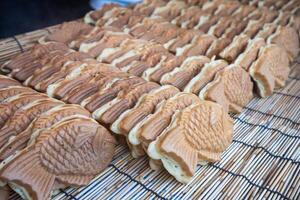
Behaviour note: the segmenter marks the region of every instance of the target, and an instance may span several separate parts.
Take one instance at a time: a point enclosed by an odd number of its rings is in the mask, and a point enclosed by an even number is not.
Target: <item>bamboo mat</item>
[[[119,145],[112,162],[103,173],[99,174],[88,186],[77,188],[68,188],[58,191],[52,198],[56,200],[63,199],[79,200],[84,199],[200,199],[247,199],[251,198],[258,199],[300,199],[300,63],[300,56],[298,60],[293,66],[286,86],[282,89],[277,91],[271,96],[265,99],[255,98],[244,108],[242,113],[238,115],[232,115],[235,121],[233,142],[223,154],[220,162],[201,167],[199,166],[196,174],[192,181],[187,185],[180,184],[169,175],[165,170],[159,171],[152,171],[149,167],[147,158],[133,159],[126,147]],[[40,37],[50,32],[56,27],[51,27],[46,29],[36,31],[1,40],[0,41],[0,65],[19,53],[32,47]],[[19,199],[18,195],[11,193],[10,199]]]

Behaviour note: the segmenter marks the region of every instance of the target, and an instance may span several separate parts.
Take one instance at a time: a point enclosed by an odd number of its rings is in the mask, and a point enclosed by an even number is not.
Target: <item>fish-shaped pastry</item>
[[[107,11],[111,10],[115,7],[119,7],[120,5],[115,3],[112,3],[108,4],[104,4],[101,8],[101,9],[91,11],[86,14],[84,18],[84,22],[88,24],[96,24],[97,20],[99,20]]]
[[[92,57],[87,54],[79,52],[71,52],[67,54],[60,56],[55,59],[50,63],[34,71],[34,72],[29,78],[25,80],[24,85],[34,87],[41,81],[46,79],[56,72],[60,70],[66,62],[77,61],[79,61],[84,60]]]
[[[144,82],[130,87],[126,90],[121,91],[116,98],[109,102],[104,105],[93,112],[93,118],[103,123],[107,124],[111,124],[124,112],[128,109],[132,108],[138,100],[140,96],[151,91],[152,90],[159,87],[159,85],[153,82]]]
[[[2,127],[11,116],[20,108],[31,103],[32,102],[38,100],[45,99],[49,98],[46,95],[35,92],[27,92],[25,93],[21,93],[6,99],[0,106],[0,127]]]
[[[227,38],[223,36],[224,37],[221,37],[216,40],[212,43],[208,49],[205,54],[207,57],[212,58],[213,56],[217,56],[221,51],[231,43],[231,39]]]
[[[184,56],[177,56],[169,59],[166,57],[162,57],[162,58],[159,63],[155,64],[157,65],[144,71],[143,75],[141,76],[146,80],[156,82],[160,83],[159,82],[160,80],[163,75],[171,71],[175,68],[180,66],[184,61],[187,58]]]
[[[209,57],[203,56],[192,56],[194,57],[189,57],[183,62],[181,66],[174,69],[170,72],[163,75],[160,81],[161,85],[172,85],[180,89],[181,90],[185,89],[184,88],[190,80],[200,72],[204,65],[210,61]]]
[[[177,37],[170,40],[166,43],[163,46],[167,49],[173,53],[176,53],[176,49],[184,46],[191,42],[195,37],[197,37],[203,34],[200,31],[191,29],[190,30],[186,30],[179,34]]]
[[[250,67],[249,71],[251,76],[255,83],[258,90],[258,92],[261,97],[265,97],[269,96],[273,93],[274,89],[279,88],[284,86],[287,79],[290,71],[289,64],[289,57],[287,52],[281,47],[272,43],[261,48],[257,59]]]
[[[198,36],[193,39],[190,44],[188,44],[180,48],[177,48],[176,51],[176,56],[180,56],[182,55],[187,57],[200,55],[204,55],[207,50],[212,43],[216,40],[216,37],[207,34],[203,34],[203,35]]]
[[[233,20],[231,17],[227,16],[224,16],[219,18],[218,22],[209,28],[208,33],[210,35],[212,35],[218,38],[222,36],[222,35],[226,29],[227,28],[229,27]]]
[[[64,104],[62,105],[58,105],[43,113],[39,116],[34,119],[28,127],[6,143],[0,150],[0,160],[4,160],[13,154],[17,151],[22,149],[26,147],[32,135],[39,133],[43,129],[51,127],[54,124],[59,122],[81,117],[90,117],[90,113],[84,109],[80,106],[72,104]]]
[[[31,88],[25,87],[18,85],[16,86],[9,86],[5,88],[0,89],[0,103],[4,102],[6,99],[19,94],[28,93],[32,93],[34,92]]]
[[[63,105],[63,102],[48,98],[49,99],[44,99],[38,100],[28,104],[25,106],[23,106],[14,113],[0,130],[0,148],[2,148],[4,144],[8,142],[10,138],[15,136],[27,128],[27,127],[36,117],[50,109],[59,105]]]
[[[128,77],[129,77],[129,74],[123,73],[122,72],[118,73],[113,73],[113,72],[109,74],[105,73],[104,74],[100,73],[95,77],[86,82],[81,84],[77,86],[69,92],[65,94],[65,96],[61,99],[64,101],[75,104],[79,104],[85,99],[92,95],[102,88],[103,88],[113,80],[117,78]]]
[[[10,86],[17,86],[21,85],[19,82],[11,78],[6,76],[0,75],[0,89],[2,88],[6,88]]]
[[[64,78],[52,84],[47,87],[47,94],[52,97],[62,98],[69,92],[77,86],[82,84],[89,80],[93,79],[95,77],[99,74],[101,73],[102,74],[121,73],[119,69],[114,68],[102,63],[97,63],[99,64],[91,65],[83,65],[73,70]]]
[[[225,110],[234,113],[240,113],[244,106],[248,104],[253,97],[253,84],[250,75],[243,69],[240,66],[232,64],[217,73],[213,81],[209,83],[200,91],[199,95],[200,99],[213,101],[223,105]]]
[[[114,133],[127,135],[132,128],[139,122],[145,118],[145,117],[154,112],[156,105],[165,100],[170,98],[179,92],[179,90],[175,87],[170,85],[166,85],[164,86],[163,86],[153,90],[141,97],[134,107],[120,115],[116,121],[111,125],[111,129]]]
[[[124,40],[132,38],[130,35],[123,32],[119,32],[105,31],[102,38],[100,40],[94,41],[87,41],[80,44],[80,46],[79,51],[82,52],[88,53],[90,55],[95,58],[99,56],[104,50],[104,49],[109,48],[118,47]]]
[[[41,43],[46,43],[50,41],[55,42],[63,43],[67,45],[73,40],[75,40],[78,36],[82,35],[87,34],[93,29],[93,27],[89,25],[82,22],[72,21],[74,22],[66,22],[62,24],[50,34],[43,37],[38,41]]]
[[[110,162],[113,156],[116,142],[107,130],[92,119],[76,118],[75,119],[64,121],[41,131],[31,142],[26,148],[17,153],[6,163],[1,163],[0,176],[1,182],[8,182],[13,188],[27,199],[31,199],[46,200],[50,198],[52,190],[58,185],[71,186],[80,186],[88,184],[94,177],[105,169]]]
[[[170,124],[157,139],[150,144],[148,148],[148,154],[153,159],[157,159],[161,160],[165,169],[180,182],[184,183],[188,183],[195,173],[198,164],[204,164],[208,162],[214,162],[219,161],[222,153],[230,144],[232,140],[233,128],[233,121],[222,107],[215,103],[208,101],[201,101],[190,106],[183,110],[178,112],[174,115]]]
[[[228,66],[228,64],[225,60],[219,59],[221,60],[213,60],[210,62],[205,64],[204,66],[198,74],[188,82],[184,89],[184,92],[190,92],[195,94],[198,95],[200,91],[205,85],[211,81],[212,81],[215,76],[216,73],[221,70]]]
[[[190,105],[200,101],[199,97],[193,94],[180,92],[174,96],[160,103],[157,107],[155,111],[152,115],[148,115],[146,119],[141,121],[132,128],[128,135],[128,139],[131,144],[137,146],[141,144],[146,150],[149,143],[155,140],[161,133],[169,124],[174,113],[178,110],[182,110]]]
[[[95,111],[97,109],[112,100],[117,96],[120,91],[125,90],[131,86],[145,82],[142,78],[133,76],[129,76],[131,77],[121,78],[117,78],[113,80],[104,88],[100,88],[98,92],[92,95],[81,102],[81,105],[91,112]]]
[[[270,23],[266,23],[268,24],[265,24],[261,30],[256,34],[255,38],[261,38],[265,40],[266,41],[269,36],[271,36],[275,31],[277,27],[276,24]]]
[[[64,78],[70,73],[74,70],[78,68],[80,69],[90,64],[95,64],[98,62],[94,60],[85,60],[84,62],[80,61],[74,61],[66,62],[62,68],[57,72],[56,72],[49,77],[41,81],[34,86],[35,89],[39,91],[45,92],[46,91],[48,86],[63,79]]]
[[[267,43],[272,44],[276,44],[279,46],[280,46],[286,50],[288,54],[289,58],[291,62],[298,56],[300,50],[299,41],[299,35],[296,30],[292,27],[278,26],[276,32],[267,39]]]
[[[240,53],[242,53],[246,47],[250,38],[246,35],[242,34],[241,35],[235,36],[231,44],[226,47],[223,51],[220,52],[219,56],[224,59],[228,62],[230,63],[234,61]]]
[[[159,16],[165,19],[170,20],[179,15],[180,15],[182,9],[184,9],[188,6],[187,5],[185,2],[177,1],[169,1],[166,5],[155,9],[152,14],[154,16]]]
[[[247,71],[249,71],[249,68],[251,65],[256,59],[258,55],[259,49],[265,45],[266,45],[265,40],[262,38],[255,38],[249,41],[248,40],[248,44],[244,52],[239,55],[234,62],[235,64],[240,66]]]
[[[0,69],[3,73],[8,74],[13,77],[20,81],[23,81],[27,79],[36,69],[41,67],[48,62],[50,62],[55,56],[62,55],[71,51],[67,46],[61,43],[51,42],[44,45],[36,45],[29,51],[25,51],[25,52],[18,55],[16,57],[9,61],[3,64]]]

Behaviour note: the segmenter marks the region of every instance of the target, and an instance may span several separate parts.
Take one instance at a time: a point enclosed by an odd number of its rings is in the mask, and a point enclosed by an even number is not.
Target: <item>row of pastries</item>
[[[4,85],[0,91],[0,96],[10,92],[11,96],[2,97],[3,111],[1,119],[0,137],[5,138],[0,147],[0,158],[3,162],[0,167],[0,179],[3,183],[8,182],[10,186],[27,198],[40,199],[47,199],[53,189],[73,185],[84,185],[107,166],[111,159],[115,142],[107,132],[108,129],[117,136],[125,139],[133,156],[138,157],[147,155],[152,169],[164,168],[181,183],[189,183],[196,171],[197,165],[218,161],[222,153],[231,143],[234,123],[227,113],[239,113],[254,96],[255,92],[262,97],[270,96],[275,89],[285,86],[291,66],[299,51],[299,7],[295,0],[285,5],[278,3],[271,8],[262,3],[214,0],[210,1],[193,0],[189,1],[169,1],[157,0],[142,2],[130,8],[119,7],[115,4],[107,4],[99,10],[88,13],[84,18],[85,22],[72,22],[64,23],[48,35],[40,39],[37,45],[2,65],[0,69],[6,75],[23,82],[23,86],[9,78],[1,77],[0,82],[9,80],[18,85]],[[41,184],[18,168],[19,162],[32,163],[27,158],[41,152],[49,157],[44,162],[51,168],[45,176],[50,177],[49,182]],[[78,162],[90,161],[86,169],[98,162],[104,163],[95,170],[84,170],[68,159],[55,155],[54,146],[65,150],[64,141],[75,149],[66,152],[79,156]],[[83,115],[82,111],[88,115],[75,120],[66,127],[58,128],[67,116],[57,118],[65,107],[75,112],[69,115]],[[56,137],[56,146],[51,138],[36,140],[37,132],[47,132],[50,136],[60,134],[60,129],[64,129],[66,134],[75,134],[80,144],[76,143],[73,136]],[[27,102],[36,97],[47,98],[30,105],[13,103],[15,98],[22,98]],[[50,145],[38,151],[34,142],[49,140]],[[40,127],[46,118],[55,118],[59,121]],[[87,158],[75,150],[76,145],[83,146]],[[81,124],[76,121],[88,121],[90,128],[80,128]],[[33,92],[34,95],[21,96],[19,90]],[[93,140],[86,136],[88,132],[94,132]],[[41,115],[41,122],[37,118],[31,112]],[[69,166],[53,164],[56,160]],[[11,171],[18,170],[17,176],[12,176]],[[86,141],[91,148],[82,144],[81,140]],[[97,160],[90,151],[100,155]],[[38,164],[37,169],[44,172],[44,168]],[[10,131],[16,124],[20,129]],[[94,129],[98,130],[103,134],[99,137]],[[105,137],[109,138],[107,143],[101,143]],[[68,176],[60,175],[61,171],[67,172]],[[42,191],[47,191],[44,196],[39,196]],[[6,111],[14,107],[12,114]],[[22,115],[14,117],[19,110]]]

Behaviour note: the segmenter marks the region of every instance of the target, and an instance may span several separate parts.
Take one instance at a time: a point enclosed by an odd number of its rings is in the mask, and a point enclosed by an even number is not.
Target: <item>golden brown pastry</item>
[[[74,118],[85,117],[90,117],[90,113],[86,110],[79,106],[71,104],[62,104],[64,105],[59,105],[50,109],[34,119],[28,127],[6,143],[0,150],[0,160],[4,160],[10,156],[17,151],[22,149],[26,147],[32,135],[37,134],[42,130],[50,127],[56,123],[62,121],[66,121]]]
[[[271,44],[260,49],[259,54],[257,59],[251,66],[249,71],[252,78],[254,80],[258,90],[258,92],[261,97],[265,97],[270,96],[275,88],[283,87],[290,71],[289,64],[289,57],[286,51],[281,47],[277,45]]]
[[[2,148],[4,144],[8,142],[10,138],[15,136],[17,135],[27,128],[28,125],[37,117],[48,110],[59,105],[63,105],[63,102],[48,98],[49,99],[43,99],[35,101],[32,102],[25,106],[23,106],[19,109],[12,115],[11,115],[9,119],[1,129],[0,132],[0,148]]]
[[[176,87],[169,85],[165,85],[153,90],[141,97],[137,103],[136,103],[135,107],[125,112],[121,115],[118,118],[111,126],[111,129],[114,133],[127,135],[132,128],[139,122],[149,115],[150,114],[155,110],[156,105],[165,100],[170,98],[179,92],[179,91]]]
[[[159,85],[153,82],[146,82],[138,84],[137,84],[128,88],[128,89],[121,91],[116,98],[109,102],[104,105],[93,112],[93,118],[104,124],[111,124],[124,112],[129,109],[133,107],[138,100],[140,96],[151,91],[152,90],[159,87]]]
[[[0,103],[3,103],[6,99],[19,94],[31,92],[32,94],[33,90],[30,88],[19,86],[10,86],[5,88],[0,89]]]
[[[72,22],[66,22],[60,25],[60,27],[51,33],[51,34],[44,37],[39,40],[40,43],[45,43],[51,41],[63,43],[68,45],[71,41],[76,39],[79,36],[83,34],[87,34],[94,28],[86,23],[74,21]]]
[[[240,54],[234,62],[236,64],[240,66],[247,71],[249,71],[249,68],[251,65],[256,59],[260,48],[266,45],[265,40],[262,38],[256,38],[251,40],[250,41],[249,39],[248,44],[244,52]]]
[[[282,47],[287,51],[290,61],[293,61],[298,55],[300,47],[299,44],[299,36],[294,28],[290,27],[279,26],[274,34],[269,37],[267,41],[270,44],[277,44],[277,45]]]
[[[195,173],[197,165],[209,162],[215,162],[219,160],[223,151],[228,147],[232,140],[233,126],[233,122],[229,116],[220,105],[209,101],[201,101],[191,105],[185,109],[179,112],[174,115],[170,124],[156,140],[149,145],[148,152],[151,158],[161,160],[165,169],[179,181],[183,183],[189,182]]]
[[[216,73],[221,70],[228,66],[228,63],[224,60],[220,60],[222,59],[218,60],[214,60],[210,62],[205,64],[198,75],[197,75],[192,79],[189,82],[185,87],[184,90],[186,92],[190,92],[195,94],[198,95],[200,91],[205,85],[211,81],[212,81],[215,76]]]
[[[165,85],[172,85],[180,89],[181,90],[183,90],[186,85],[194,76],[200,72],[204,65],[210,61],[209,57],[203,56],[192,56],[194,57],[189,57],[183,62],[181,66],[174,69],[170,72],[163,75],[160,81],[160,84]]]
[[[241,34],[242,35],[235,36],[231,44],[230,44],[220,52],[219,56],[224,59],[230,63],[234,61],[240,53],[244,50],[248,43],[249,38],[250,39],[247,35]]]
[[[0,76],[0,89],[5,88],[12,86],[17,86],[21,85],[19,82],[11,78],[1,75]]]
[[[3,182],[9,182],[17,192],[21,193],[26,199],[35,199],[44,200],[49,199],[52,191],[55,185],[62,184],[65,186],[79,186],[88,184],[92,179],[96,175],[106,168],[113,156],[115,145],[115,140],[106,129],[93,120],[80,118],[81,119],[74,119],[51,126],[51,128],[42,130],[26,148],[16,154],[5,164],[0,168],[0,180]]]
[[[129,134],[129,142],[133,145],[137,145],[141,144],[146,150],[150,142],[154,141],[163,131],[170,123],[173,115],[177,110],[181,110],[201,100],[195,95],[190,93],[185,93],[181,92],[169,99],[159,105],[156,111],[140,124],[138,124],[137,128],[132,129]]]
[[[217,73],[213,81],[207,84],[200,92],[199,97],[204,100],[208,100],[216,102],[224,106],[224,110],[235,113],[240,113],[244,106],[248,104],[253,97],[253,84],[250,75],[238,65],[231,65]]]

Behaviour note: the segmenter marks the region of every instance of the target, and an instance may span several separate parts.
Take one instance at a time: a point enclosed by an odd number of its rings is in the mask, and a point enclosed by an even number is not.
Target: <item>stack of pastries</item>
[[[7,184],[17,192],[25,199],[49,199],[53,190],[70,186],[79,186],[88,184],[94,177],[105,169],[111,161],[114,154],[116,141],[107,129],[91,118],[91,114],[85,109],[78,105],[70,104],[66,104],[61,101],[51,98],[28,87],[24,87],[17,81],[5,76],[0,76],[0,107],[1,111],[0,118],[0,160],[2,161],[0,165],[0,186]]]
[[[40,39],[38,44],[30,50],[19,55],[1,66],[1,72],[24,83],[22,89],[32,91],[31,87],[40,92],[37,96],[47,98],[49,110],[53,109],[55,113],[68,106],[88,111],[104,133],[105,127],[118,136],[125,139],[134,158],[147,154],[151,168],[156,169],[163,167],[180,182],[187,183],[192,179],[198,164],[218,161],[222,153],[232,141],[233,122],[227,113],[239,113],[254,96],[255,91],[260,97],[268,97],[276,89],[284,86],[290,70],[290,65],[299,54],[299,37],[300,25],[299,4],[297,0],[292,0],[288,4],[278,3],[272,7],[268,6],[272,0],[261,3],[254,1],[245,2],[217,0],[209,1],[200,0],[172,1],[157,0],[141,2],[130,9],[113,4],[105,5],[99,10],[88,13],[82,22],[71,22],[65,23],[48,35]],[[14,169],[18,162],[10,161],[9,157],[22,149],[30,149],[31,145],[39,141],[37,133],[55,126],[54,122],[46,127],[40,127],[39,119],[18,122],[19,131],[11,131],[12,124],[5,121],[13,116],[9,112],[9,103],[3,105],[3,115],[0,122],[3,126],[0,132],[7,141],[3,141],[0,152],[0,158],[6,162],[5,167],[0,167],[0,181],[14,182],[8,169]],[[21,171],[17,173],[31,190],[38,191],[46,188],[37,188],[30,178],[23,176]],[[109,162],[111,151],[103,150],[100,157],[104,163]],[[58,178],[64,177],[55,171],[65,169],[62,165],[51,170]],[[51,114],[41,115],[41,120],[56,118]],[[22,113],[30,113],[31,104],[25,111],[19,108]],[[88,140],[85,135],[78,133],[81,139]],[[83,120],[95,123],[94,121],[85,116]],[[108,149],[115,142],[110,138]],[[54,160],[47,160],[46,163],[52,166]],[[24,160],[26,156],[20,156],[16,158]],[[12,85],[8,88],[21,87]],[[54,127],[54,135],[58,132]],[[96,171],[93,169],[89,177]],[[64,137],[57,139],[63,141]]]

